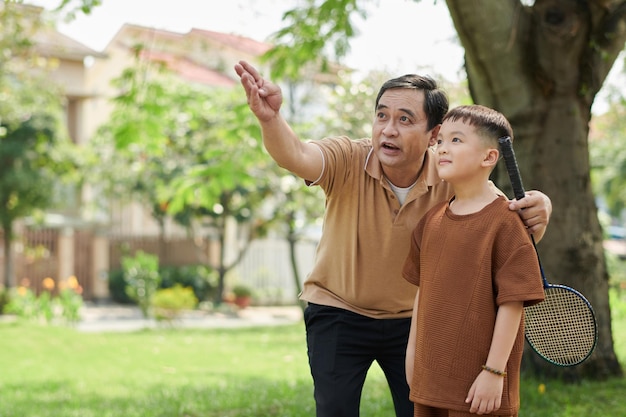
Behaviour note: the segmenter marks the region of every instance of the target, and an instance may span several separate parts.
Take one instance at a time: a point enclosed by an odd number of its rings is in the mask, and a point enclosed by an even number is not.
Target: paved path
[[[252,306],[241,310],[227,309],[223,312],[208,312],[196,311],[188,313],[175,321],[175,327],[181,328],[231,328],[257,326],[282,325],[296,323],[302,320],[302,312],[299,306],[259,307]],[[82,321],[76,326],[77,330],[87,332],[116,331],[135,331],[147,328],[155,328],[169,325],[152,319],[144,319],[139,309],[133,306],[113,305],[85,305],[81,312]]]

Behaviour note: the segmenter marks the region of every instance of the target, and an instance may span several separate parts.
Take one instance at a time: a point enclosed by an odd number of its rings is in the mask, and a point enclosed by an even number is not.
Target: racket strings
[[[525,335],[532,348],[545,359],[555,364],[565,366],[575,365],[585,360],[593,350],[595,346],[597,333],[594,314],[587,300],[575,291],[566,287],[555,286],[546,288],[544,301],[525,308]]]

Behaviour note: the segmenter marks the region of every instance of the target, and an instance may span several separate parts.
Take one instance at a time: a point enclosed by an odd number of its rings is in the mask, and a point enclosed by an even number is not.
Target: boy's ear
[[[497,163],[499,159],[500,155],[499,150],[495,148],[488,148],[483,162],[483,166],[488,167],[495,166]]]

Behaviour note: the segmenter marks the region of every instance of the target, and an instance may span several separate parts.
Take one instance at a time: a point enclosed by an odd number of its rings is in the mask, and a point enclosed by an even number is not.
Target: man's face
[[[400,187],[410,186],[417,178],[418,174],[422,167],[425,152],[429,146],[434,145],[439,126],[438,126],[428,132],[428,121],[423,109],[424,99],[423,91],[408,89],[389,89],[380,98],[373,123],[372,136],[373,148],[382,164],[384,173],[393,184]]]

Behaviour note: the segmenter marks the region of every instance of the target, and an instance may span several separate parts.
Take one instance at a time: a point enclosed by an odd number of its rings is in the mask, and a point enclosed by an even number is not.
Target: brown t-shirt
[[[486,362],[491,344],[498,306],[506,302],[521,301],[527,306],[542,301],[544,294],[537,255],[520,217],[508,209],[507,199],[500,197],[477,213],[466,215],[454,215],[445,201],[426,214],[413,233],[410,251],[403,269],[405,279],[420,287],[417,316],[415,362],[410,395],[411,401],[439,408],[468,411],[471,405],[464,403],[470,387]],[[523,319],[507,364],[501,407],[495,415],[513,415],[519,408],[519,388],[520,366],[523,350]]]
[[[313,184],[321,186],[326,195],[326,206],[323,233],[317,250],[315,265],[304,283],[301,299],[314,303],[342,308],[373,318],[410,318],[416,288],[401,277],[402,266],[408,254],[411,234],[417,223],[428,210],[438,203],[451,197],[451,187],[437,176],[432,156],[432,150],[428,150],[424,158],[424,167],[415,185],[410,191],[403,205],[397,199],[382,172],[379,160],[373,152],[370,139],[352,140],[346,137],[335,137],[312,142],[319,146],[324,158],[324,167],[321,177]]]

